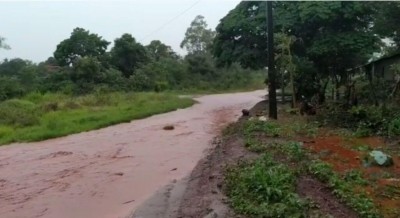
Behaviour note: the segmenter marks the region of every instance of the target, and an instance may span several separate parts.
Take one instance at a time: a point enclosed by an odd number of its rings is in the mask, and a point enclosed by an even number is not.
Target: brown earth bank
[[[224,174],[227,167],[233,166],[240,162],[257,158],[257,154],[246,149],[244,140],[239,132],[243,120],[248,118],[242,118],[231,126],[232,131],[223,136],[216,138],[213,142],[213,146],[205,157],[199,161],[189,177],[180,181],[176,181],[167,188],[162,190],[140,208],[130,217],[141,218],[166,217],[192,218],[203,217],[211,218],[220,217],[247,217],[241,215],[235,214],[229,206],[229,200],[224,193]],[[320,182],[312,176],[306,174],[298,177],[296,191],[300,196],[311,200],[317,209],[317,212],[310,211],[309,217],[357,217],[357,214],[332,194],[332,190],[325,184]],[[266,101],[262,101],[255,105],[250,111],[251,116],[261,115],[266,107]],[[173,185],[177,183],[178,191],[174,190]],[[262,139],[275,141],[284,139]],[[278,162],[286,159],[277,157]]]
[[[180,185],[183,178],[189,175],[198,162],[204,155],[204,151],[208,149],[212,140],[225,125],[237,119],[241,114],[241,109],[250,107],[261,100],[265,94],[264,90],[251,92],[211,95],[194,98],[199,103],[189,108],[105,128],[40,142],[6,145],[0,147],[0,218],[31,218],[35,217],[54,218],[107,218],[126,217],[159,189],[164,198],[158,198],[155,204],[167,205],[163,202],[167,196],[169,208],[178,203],[180,194],[184,189],[184,185]],[[160,214],[163,207],[159,207],[158,211],[154,210],[154,217],[166,217]],[[168,125],[174,126],[170,131],[162,129]],[[162,187],[168,190],[163,192]]]

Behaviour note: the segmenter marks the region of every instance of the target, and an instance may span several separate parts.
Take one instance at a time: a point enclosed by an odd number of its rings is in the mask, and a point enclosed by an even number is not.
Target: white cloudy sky
[[[143,44],[147,44],[154,39],[158,39],[167,44],[172,46],[174,50],[182,54],[183,52],[179,47],[187,27],[197,14],[203,15],[211,28],[215,28],[219,21],[223,17],[241,1],[239,0],[158,0],[146,1],[142,0],[120,1],[105,0],[67,1],[0,1],[0,36],[5,37],[7,44],[11,46],[11,50],[0,50],[0,59],[18,57],[36,62],[40,62],[51,56],[59,42],[68,37],[75,27],[81,27],[98,34],[110,42],[124,33],[130,33]]]

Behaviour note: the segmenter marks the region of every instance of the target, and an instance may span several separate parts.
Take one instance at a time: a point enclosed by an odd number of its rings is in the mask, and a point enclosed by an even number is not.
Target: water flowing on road
[[[266,92],[261,90],[252,92],[211,95],[195,98],[199,103],[189,108],[150,117],[101,129],[34,143],[23,143],[0,146],[0,217],[9,218],[31,218],[35,217],[58,218],[113,218],[126,216],[153,194],[157,190],[174,180],[178,180],[188,175],[209,146],[211,141],[227,123],[234,121],[241,115],[241,110],[252,106],[263,98]],[[165,125],[173,125],[175,130],[162,130]]]

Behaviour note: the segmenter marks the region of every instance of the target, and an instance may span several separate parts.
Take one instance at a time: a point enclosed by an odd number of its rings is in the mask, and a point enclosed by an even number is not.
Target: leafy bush
[[[277,124],[272,121],[261,121],[257,119],[253,119],[255,120],[248,120],[244,125],[244,134],[247,136],[251,136],[257,132],[266,134],[268,136],[278,136],[280,133],[280,128]]]
[[[129,77],[128,85],[128,89],[134,91],[148,91],[153,89],[154,87],[154,82],[145,72],[140,69],[133,74],[133,75]]]
[[[359,185],[366,185],[368,184],[367,180],[364,179],[361,171],[352,169],[352,170],[347,171],[344,176],[344,180],[348,182],[350,182]]]
[[[22,96],[25,92],[23,88],[16,78],[12,78],[0,76],[0,101],[16,97]]]
[[[297,142],[287,142],[287,143],[280,145],[279,144],[281,150],[283,150],[288,156],[297,161],[303,160],[306,154],[301,143]]]
[[[388,130],[389,137],[390,136],[399,136],[400,134],[400,117],[398,117],[394,119],[389,123]]]
[[[252,163],[244,163],[235,168],[229,169],[226,176],[226,191],[231,200],[232,206],[238,213],[248,215],[252,217],[305,217],[306,204],[295,192],[295,184],[296,178],[289,168],[281,164],[275,163],[270,155],[265,155]]]
[[[37,124],[39,122],[38,113],[36,105],[31,102],[23,100],[11,99],[13,100],[8,100],[0,103],[0,124],[6,125],[17,126],[29,126]]]
[[[388,135],[388,128],[391,128],[390,133],[396,132],[396,121],[388,122],[398,115],[398,108],[390,108],[374,106],[361,106],[353,107],[349,109],[345,109],[339,105],[334,105],[330,104],[332,105],[328,105],[321,110],[317,117],[321,123],[328,125],[351,129],[355,131],[355,135],[361,137],[367,136],[371,134],[384,135]]]
[[[309,171],[320,180],[323,182],[328,182],[331,177],[332,177],[334,173],[330,165],[324,162],[320,161],[313,161],[309,167]]]

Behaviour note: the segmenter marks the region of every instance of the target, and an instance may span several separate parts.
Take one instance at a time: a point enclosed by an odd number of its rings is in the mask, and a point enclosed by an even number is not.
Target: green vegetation
[[[47,94],[33,93],[24,97],[23,99],[14,99],[5,101],[0,104],[0,144],[13,142],[32,141],[37,141],[99,128],[123,122],[128,122],[132,120],[146,117],[154,114],[166,112],[192,105],[194,101],[188,98],[180,98],[175,95],[170,94],[152,93],[99,93],[101,92],[77,97],[73,97],[61,94]]]
[[[270,155],[265,154],[253,163],[244,163],[235,168],[229,169],[226,176],[226,185],[227,193],[230,198],[232,206],[238,213],[248,215],[252,217],[305,217],[305,212],[307,208],[307,202],[299,198],[295,191],[296,175],[286,166],[275,162]]]
[[[365,185],[365,182],[356,171],[350,171],[345,175],[344,179],[334,172],[329,164],[318,160],[313,161],[309,167],[309,172],[316,176],[320,180],[328,184],[333,189],[333,193],[341,199],[342,199],[351,207],[362,217],[372,217],[370,218],[378,217],[382,217],[379,213],[371,199],[364,193],[355,192],[355,186],[360,184]]]
[[[254,134],[257,134],[257,132],[261,132],[268,136],[272,136],[271,137],[275,136],[279,136],[280,130],[279,125],[272,121],[267,122],[260,120],[256,118],[257,119],[250,120],[246,122],[245,121],[244,128],[243,126],[245,136],[250,137],[254,137]]]
[[[399,126],[400,125],[399,120],[400,115],[396,107],[387,108],[389,107],[368,106],[366,105],[354,106],[349,109],[334,106],[326,105],[320,112],[317,116],[318,120],[325,125],[330,126],[346,128],[350,129],[354,131],[354,135],[358,137],[363,137],[372,135],[395,136],[400,135]]]
[[[239,64],[218,68],[215,63],[210,51],[215,34],[213,30],[207,28],[207,24],[203,16],[198,15],[187,30],[181,46],[189,52],[184,58],[173,51],[171,47],[155,39],[145,46],[140,43],[130,34],[126,33],[114,40],[113,47],[109,49],[110,42],[99,35],[78,27],[73,30],[70,36],[58,44],[53,56],[42,62],[37,64],[30,61],[17,58],[0,62],[0,144],[24,141],[36,141],[103,127],[173,110],[193,104],[193,100],[178,98],[177,94],[213,93],[231,91],[253,90],[263,88],[264,72],[242,68]],[[9,49],[4,38],[0,36],[0,49]]]
[[[226,175],[226,191],[230,199],[232,207],[239,213],[255,217],[306,217],[314,211],[311,208],[314,202],[310,202],[306,199],[301,199],[296,193],[294,188],[298,177],[304,175],[312,175],[322,182],[327,184],[338,198],[352,208],[362,217],[382,217],[370,197],[358,187],[363,186],[370,185],[368,180],[364,179],[361,171],[355,169],[351,169],[341,174],[336,173],[329,164],[317,159],[318,155],[314,155],[305,149],[303,143],[287,140],[279,140],[274,142],[276,131],[285,131],[286,126],[274,121],[262,121],[254,119],[250,119],[241,124],[241,128],[235,128],[232,126],[226,130],[226,135],[239,130],[243,135],[247,148],[251,151],[261,154],[255,161],[249,162],[243,162],[234,167],[228,168]],[[316,125],[310,124],[314,129]]]
[[[277,2],[273,3],[274,13],[274,49],[276,53],[276,65],[278,82],[277,86],[282,88],[282,96],[285,92],[284,87],[291,87],[293,105],[310,103],[312,109],[318,108],[317,113],[326,115],[328,124],[339,123],[343,120],[345,125],[356,131],[355,135],[361,137],[373,134],[397,136],[395,124],[391,123],[388,131],[388,122],[400,116],[390,112],[399,111],[399,97],[398,92],[400,85],[398,78],[400,68],[394,64],[383,67],[386,69],[372,74],[371,65],[365,65],[370,61],[385,56],[400,53],[400,38],[397,24],[399,20],[398,10],[400,3],[396,2],[370,2],[366,3],[356,2]],[[239,62],[241,66],[253,69],[261,69],[267,66],[267,41],[265,29],[267,22],[265,18],[266,8],[265,2],[249,1],[244,1],[239,4],[224,17],[216,28],[217,33],[214,40],[213,53],[219,66],[229,66],[233,63]],[[367,112],[367,118],[352,117],[355,113],[352,106],[360,107]],[[396,75],[391,79],[379,74],[392,74]],[[384,43],[383,38],[390,39],[390,43]]]
[[[141,92],[145,91],[156,92],[220,92],[226,90],[253,90],[264,86],[264,72],[242,68],[238,63],[225,67],[217,67],[210,51],[215,32],[207,28],[207,24],[203,16],[199,15],[193,21],[187,31],[181,45],[188,51],[188,55],[182,57],[173,51],[171,47],[155,39],[145,46],[140,43],[130,34],[126,33],[114,40],[113,46],[108,53],[107,48],[111,43],[100,36],[87,30],[78,27],[74,29],[69,37],[58,44],[53,56],[38,64],[17,58],[0,62],[0,101],[15,98],[20,98],[32,92],[49,93],[60,93],[77,96],[93,93],[100,90],[104,92]],[[4,39],[0,37],[0,46],[5,48]]]

